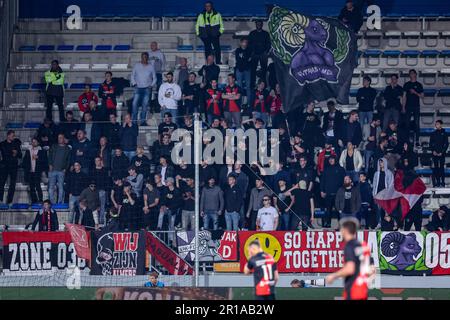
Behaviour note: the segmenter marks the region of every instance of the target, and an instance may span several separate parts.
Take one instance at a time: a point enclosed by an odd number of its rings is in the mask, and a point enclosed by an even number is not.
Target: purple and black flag
[[[272,56],[274,60],[277,77],[280,85],[284,111],[288,112],[315,100],[322,101],[332,98],[336,98],[337,102],[343,104],[348,104],[350,86],[354,69],[357,65],[357,46],[355,34],[338,20],[330,18],[318,18],[306,16],[280,7],[274,7],[269,17],[269,29],[272,46]]]

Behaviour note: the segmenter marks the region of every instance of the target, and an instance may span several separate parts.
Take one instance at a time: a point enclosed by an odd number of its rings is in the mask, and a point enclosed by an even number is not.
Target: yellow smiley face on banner
[[[247,260],[250,258],[248,250],[248,247],[251,242],[255,240],[259,240],[262,249],[265,253],[269,254],[273,257],[276,263],[280,259],[282,251],[281,245],[277,238],[270,234],[266,233],[255,233],[249,237],[245,243],[244,248],[244,252]]]

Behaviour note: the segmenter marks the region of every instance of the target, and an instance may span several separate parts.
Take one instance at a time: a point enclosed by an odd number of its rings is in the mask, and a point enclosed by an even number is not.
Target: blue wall
[[[133,15],[161,16],[178,15],[194,15],[203,9],[204,0],[190,0],[186,1],[180,0],[68,0],[20,0],[20,18],[56,18],[64,15],[67,7],[72,4],[79,5],[83,15],[91,16],[128,14]],[[265,4],[274,3],[308,14],[330,16],[336,16],[344,4],[345,0],[274,0],[270,1],[264,0],[215,0],[215,6],[224,15],[256,15],[263,16],[265,12]],[[450,15],[450,0],[375,0],[374,2],[379,4],[384,15],[423,15],[429,14]]]

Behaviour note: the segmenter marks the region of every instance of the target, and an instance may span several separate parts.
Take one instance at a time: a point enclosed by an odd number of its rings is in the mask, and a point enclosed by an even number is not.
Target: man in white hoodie
[[[157,87],[161,86],[162,82],[162,75],[163,73],[166,69],[166,59],[164,54],[158,47],[158,43],[156,42],[151,42],[150,46],[149,57],[150,62],[153,66],[155,70],[157,78]]]
[[[181,100],[182,93],[179,85],[173,82],[173,73],[169,71],[166,75],[167,82],[161,85],[158,95],[158,101],[161,107],[161,119],[163,119],[166,112],[170,112],[177,123],[178,102]]]
[[[377,165],[377,170],[374,175],[373,180],[373,195],[374,197],[379,193],[385,189],[388,189],[394,182],[394,174],[388,167],[388,163],[387,158],[383,157],[378,160]],[[376,213],[376,219],[377,225],[380,221],[380,219],[384,218],[385,212],[381,207],[378,207]]]
[[[147,112],[152,92],[152,87],[156,85],[157,80],[154,67],[149,61],[149,54],[145,52],[141,54],[141,62],[136,64],[133,69],[131,79],[131,85],[135,87],[135,91],[132,104],[132,120],[136,123],[138,119],[138,113],[140,105],[142,105],[142,110],[140,116],[141,125],[146,125]]]

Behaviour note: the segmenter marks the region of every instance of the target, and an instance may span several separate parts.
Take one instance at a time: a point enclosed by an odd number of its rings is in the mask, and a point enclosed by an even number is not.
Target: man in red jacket
[[[91,90],[92,88],[90,84],[86,84],[85,87],[83,94],[80,95],[78,99],[78,106],[80,111],[84,113],[88,111],[90,111],[89,105],[91,101],[94,101],[97,105],[98,103],[98,98],[95,93]]]

